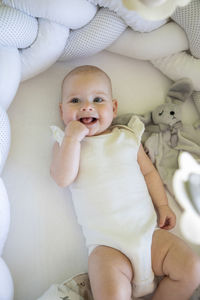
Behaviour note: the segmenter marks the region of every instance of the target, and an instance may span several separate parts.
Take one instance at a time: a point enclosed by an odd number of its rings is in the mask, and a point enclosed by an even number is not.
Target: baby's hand
[[[171,209],[168,205],[162,205],[157,208],[159,216],[159,227],[162,229],[168,230],[174,228],[174,227],[176,223],[176,217],[172,210]]]
[[[85,125],[78,121],[73,121],[69,122],[65,129],[65,135],[74,139],[80,141],[89,133],[89,130]]]

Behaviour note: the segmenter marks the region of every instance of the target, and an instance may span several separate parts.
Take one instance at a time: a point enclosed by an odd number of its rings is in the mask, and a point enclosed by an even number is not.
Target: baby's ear
[[[117,114],[118,104],[118,103],[116,99],[114,99],[112,100],[113,106],[113,115],[115,118]]]
[[[152,112],[147,112],[144,114],[139,116],[140,120],[146,125],[150,125],[152,122]]]
[[[63,120],[63,114],[62,103],[60,101],[59,105],[60,115]]]

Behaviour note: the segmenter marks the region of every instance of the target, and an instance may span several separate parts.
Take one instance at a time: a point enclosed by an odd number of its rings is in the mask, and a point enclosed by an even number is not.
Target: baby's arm
[[[161,179],[159,174],[149,158],[146,154],[142,146],[143,145],[141,145],[138,152],[138,163],[140,167],[142,173],[144,177],[151,197],[154,205],[159,215],[159,227],[165,229],[170,229],[174,227],[176,222],[176,218],[175,215],[171,209],[168,205],[168,201],[166,193]]]
[[[62,143],[60,147],[57,142],[54,144],[53,151],[53,156],[50,171],[51,175],[57,184],[62,187],[66,187],[74,181],[78,173],[79,168],[80,154],[81,145],[80,144],[81,140],[87,135],[89,130],[85,125],[78,121],[71,121],[65,129],[65,135]]]

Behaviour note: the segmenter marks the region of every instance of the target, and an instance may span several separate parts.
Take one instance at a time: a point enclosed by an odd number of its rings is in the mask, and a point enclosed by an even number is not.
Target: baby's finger
[[[164,225],[165,227],[166,220],[166,219],[167,218],[160,216],[159,222],[159,226],[161,229]]]
[[[162,228],[162,229],[169,230],[173,228],[174,228],[175,224],[175,223],[174,219],[169,217],[168,219],[167,217],[165,224]]]

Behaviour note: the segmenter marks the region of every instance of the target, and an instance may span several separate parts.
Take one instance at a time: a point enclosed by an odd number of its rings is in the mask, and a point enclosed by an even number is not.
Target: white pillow
[[[194,88],[195,91],[200,91],[200,59],[197,59],[190,55],[185,52],[181,52],[181,53],[172,54],[172,55],[166,57],[155,59],[151,61],[156,68],[157,68],[169,78],[170,78],[174,81],[175,81],[182,78],[190,78],[192,81]]]
[[[106,49],[111,52],[116,53],[133,58],[145,60],[149,60],[159,58],[182,51],[188,49],[188,41],[185,33],[181,27],[174,22],[170,22],[156,30],[149,33],[143,33],[135,32],[129,28],[112,44]]]

